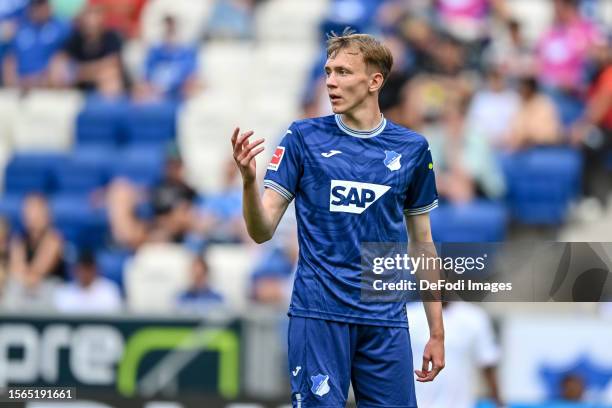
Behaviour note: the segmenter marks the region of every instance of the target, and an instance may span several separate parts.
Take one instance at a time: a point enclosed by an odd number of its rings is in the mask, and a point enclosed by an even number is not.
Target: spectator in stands
[[[80,255],[74,270],[74,281],[65,283],[56,290],[54,300],[57,310],[67,313],[86,313],[90,314],[97,313],[106,313],[117,312],[121,310],[122,304],[120,291],[115,283],[105,278],[98,275],[95,259],[92,253],[85,252]]]
[[[193,238],[190,233],[194,228],[195,220],[194,203],[197,196],[197,192],[184,181],[184,165],[178,149],[176,145],[170,144],[167,149],[164,175],[161,183],[152,189],[151,198],[154,214],[154,221],[151,238],[158,241],[168,242],[183,243]]]
[[[449,35],[440,35],[432,38],[433,42],[430,46],[432,50],[432,63],[427,72],[417,75],[411,79],[409,87],[407,112],[410,113],[412,125],[415,129],[419,129],[424,119],[431,117],[440,117],[447,104],[467,100],[473,92],[473,86],[470,76],[466,70],[466,61],[464,49],[458,41]]]
[[[535,74],[535,66],[534,51],[525,39],[522,33],[522,29],[518,20],[511,19],[507,23],[504,30],[496,31],[497,35],[493,35],[491,44],[486,48],[484,59],[490,65],[499,67],[503,76],[505,77],[513,84],[521,77],[529,76]]]
[[[3,66],[3,81],[6,86],[27,88],[44,87],[51,85],[49,68],[52,58],[63,46],[69,32],[69,26],[52,15],[51,7],[48,0],[31,0],[26,17],[20,21],[12,41],[8,44],[7,53]]]
[[[447,365],[434,381],[430,383],[416,382],[416,394],[419,408],[471,408],[477,406],[474,383],[477,379],[475,369],[485,378],[489,396],[498,407],[503,406],[496,376],[496,369],[500,355],[490,319],[481,308],[466,302],[443,302],[443,316],[445,324],[445,357]],[[412,303],[407,306],[407,311],[411,334],[411,340],[415,367],[422,367],[421,356],[426,344],[429,334],[426,317],[420,304]]]
[[[53,77],[55,82],[62,85],[75,85],[80,89],[86,91],[96,90],[104,95],[113,97],[122,93],[124,89],[124,72],[121,60],[122,39],[118,33],[104,27],[104,17],[102,9],[98,6],[89,6],[79,15],[76,27],[67,41],[63,50],[55,60],[53,64]]]
[[[8,45],[12,40],[16,31],[19,19],[21,19],[27,10],[28,0],[12,0],[10,1],[0,1],[0,63],[2,63]]]
[[[435,52],[431,44],[438,41],[437,34],[426,20],[408,16],[401,21],[398,27],[409,49],[410,56],[409,58],[410,62],[409,71],[415,74],[422,72],[433,72],[437,64]]]
[[[580,14],[577,0],[554,0],[555,17],[553,26],[542,36],[537,45],[537,64],[538,78],[544,88],[551,96],[557,107],[563,125],[567,126],[575,121],[582,112],[583,106],[580,95],[586,83],[586,66],[596,48],[600,46],[605,46],[605,39],[593,23],[583,18]]]
[[[428,139],[436,171],[436,183],[440,196],[454,203],[463,203],[468,202],[479,196],[494,199],[499,198],[505,193],[505,181],[487,138],[482,135],[477,128],[468,126],[465,120],[465,104],[458,102],[447,104],[440,123],[434,123],[425,128],[424,133]]]
[[[108,188],[107,200],[112,234],[115,241],[120,245],[135,250],[146,241],[167,242],[185,242],[191,231],[197,229],[197,220],[192,206],[197,193],[184,181],[184,170],[182,161],[175,147],[170,147],[168,153],[164,177],[161,183],[151,191],[150,200],[153,210],[153,219],[148,220],[137,217],[136,210],[141,203],[146,202],[146,197],[133,185],[129,181],[121,179],[113,181]]]
[[[23,207],[23,223],[25,227],[25,233],[12,239],[9,252],[9,268],[10,274],[4,294],[3,307],[9,310],[49,310],[53,304],[53,293],[58,284],[65,279],[65,270],[63,258],[64,243],[60,235],[51,225],[47,203],[44,197],[35,193],[26,197]]]
[[[216,292],[210,287],[209,276],[209,267],[203,256],[196,256],[192,262],[190,279],[190,283],[188,289],[179,295],[176,301],[176,308],[185,312],[200,312],[208,310],[212,308],[221,306],[224,302],[223,296]]]
[[[10,270],[13,277],[25,286],[32,287],[37,286],[43,279],[52,278],[60,280],[65,280],[65,267],[63,258],[64,244],[62,237],[52,226],[47,201],[42,195],[33,194],[26,197],[23,207],[23,221],[25,228],[23,235],[14,238],[11,243],[10,254]]]
[[[536,79],[531,77],[521,79],[519,86],[520,99],[521,99],[519,108],[512,120],[509,133],[507,137],[507,146],[512,150],[522,149],[534,146],[556,144],[560,142],[561,128],[560,120],[555,106],[550,98],[539,90]]]
[[[102,10],[104,14],[104,24],[106,28],[119,32],[124,38],[133,38],[138,36],[139,32],[141,14],[148,0],[88,0],[88,3],[93,6],[99,6]]]
[[[141,81],[135,88],[135,98],[139,100],[157,100],[165,98],[174,99],[184,99],[194,95],[199,89],[199,84],[196,76],[197,70],[197,48],[179,44],[177,37],[177,24],[175,18],[167,15],[164,19],[164,37],[162,43],[151,48],[148,52],[144,69],[144,75]]]
[[[518,111],[520,103],[520,98],[518,94],[515,90],[508,87],[501,67],[491,66],[486,73],[486,87],[477,91],[473,97],[470,104],[467,116],[468,126],[477,130],[484,137],[488,139],[491,146],[495,148],[502,147],[508,129],[511,125],[511,121]]]
[[[254,0],[216,0],[211,15],[207,24],[207,28],[205,34],[205,38],[226,39],[250,39],[253,35],[253,16]]]
[[[490,16],[496,16],[502,19],[507,19],[508,13],[505,0],[464,0],[460,1],[452,0],[435,0],[435,8],[437,24],[440,29],[450,34],[461,42],[466,48],[467,63],[472,68],[479,68],[481,61],[481,53],[485,46],[490,36]]]
[[[612,156],[612,51],[606,47],[600,50],[597,60],[597,67],[591,87],[588,93],[587,106],[580,120],[573,125],[572,134],[572,143],[582,147],[584,154],[583,184],[586,196],[598,199],[602,205],[606,205],[609,192],[612,187],[610,170],[608,162]]]
[[[144,201],[140,193],[136,187],[127,180],[123,179],[115,179],[109,183],[106,200],[107,202],[109,222],[113,239],[115,244],[133,251],[149,239],[150,224],[145,220],[138,217],[136,211],[138,206]]]

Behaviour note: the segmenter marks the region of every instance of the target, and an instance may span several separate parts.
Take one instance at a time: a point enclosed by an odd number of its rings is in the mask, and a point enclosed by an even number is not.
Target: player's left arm
[[[418,382],[428,382],[433,380],[444,367],[445,363],[444,350],[444,330],[442,314],[442,305],[439,299],[439,294],[433,293],[434,301],[424,299],[423,303],[427,319],[430,332],[430,338],[425,348],[423,355],[423,362],[421,370],[415,370]],[[410,241],[410,250],[411,256],[422,256],[433,257],[437,256],[433,242],[430,224],[429,213],[406,216],[406,223]],[[417,279],[438,280],[434,275],[439,276],[439,271],[417,271]]]

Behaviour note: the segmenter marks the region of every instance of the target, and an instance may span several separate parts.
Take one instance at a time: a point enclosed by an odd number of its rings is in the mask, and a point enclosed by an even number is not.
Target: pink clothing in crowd
[[[458,38],[467,41],[473,41],[485,35],[487,30],[487,18],[489,10],[489,0],[437,0],[437,12],[441,22],[448,31]]]
[[[575,88],[583,83],[583,71],[588,55],[589,49],[596,45],[603,44],[604,38],[594,24],[584,19],[579,19],[567,25],[554,25],[540,40],[537,47],[537,65],[539,80],[545,85],[558,87]]]
[[[488,11],[488,0],[438,0],[438,11],[443,19],[448,20],[466,19],[478,21],[484,19]]]

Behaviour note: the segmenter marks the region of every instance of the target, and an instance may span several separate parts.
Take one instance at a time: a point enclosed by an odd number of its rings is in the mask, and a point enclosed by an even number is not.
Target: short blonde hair
[[[368,67],[373,67],[382,74],[384,83],[387,80],[393,65],[393,58],[391,52],[388,47],[383,44],[372,36],[365,34],[358,34],[348,28],[340,35],[333,32],[328,36],[327,45],[327,58],[334,58],[340,50],[351,48],[355,48],[359,50],[363,56],[365,62]]]

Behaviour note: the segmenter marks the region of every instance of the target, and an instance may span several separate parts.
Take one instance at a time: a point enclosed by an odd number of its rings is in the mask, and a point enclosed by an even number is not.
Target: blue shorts
[[[358,408],[417,408],[415,392],[412,354],[408,329],[344,323],[310,318],[290,317],[288,340],[289,352],[289,365],[292,393],[293,408],[328,407],[338,408],[345,407],[350,383],[352,382]]]

